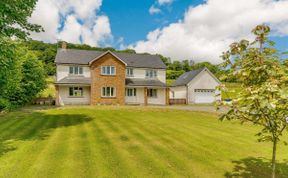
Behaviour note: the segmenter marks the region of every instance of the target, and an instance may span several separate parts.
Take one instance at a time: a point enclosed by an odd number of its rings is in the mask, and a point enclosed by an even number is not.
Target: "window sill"
[[[101,96],[101,98],[110,99],[116,99],[116,96],[108,97],[110,96]]]
[[[149,97],[148,95],[148,98],[155,99],[159,98],[157,97]]]
[[[158,77],[145,77],[145,79],[158,79]]]
[[[101,76],[112,76],[110,77],[115,76],[117,75],[115,74],[113,75],[101,74]]]
[[[84,77],[84,75],[82,74],[68,74],[68,76],[77,77]]]

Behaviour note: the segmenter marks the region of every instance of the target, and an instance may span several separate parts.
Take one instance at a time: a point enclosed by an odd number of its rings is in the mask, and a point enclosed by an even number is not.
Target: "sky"
[[[276,47],[282,51],[288,51],[288,0],[38,0],[29,22],[39,24],[44,28],[45,32],[41,33],[32,33],[31,38],[51,43],[61,40],[73,43],[86,44],[93,46],[104,47],[113,47],[117,49],[123,49],[130,48],[135,50],[139,53],[147,52],[153,54],[160,54],[169,57],[173,60],[193,60],[197,62],[207,61],[216,64],[221,62],[220,55],[229,48],[229,44],[242,39],[254,40],[250,30],[258,24],[268,24],[272,30],[270,38],[276,42]]]

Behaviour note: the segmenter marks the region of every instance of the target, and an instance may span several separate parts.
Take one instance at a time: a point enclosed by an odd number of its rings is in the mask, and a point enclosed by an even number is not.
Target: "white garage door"
[[[211,89],[196,89],[194,90],[195,94],[195,103],[213,103],[215,100],[215,90]]]

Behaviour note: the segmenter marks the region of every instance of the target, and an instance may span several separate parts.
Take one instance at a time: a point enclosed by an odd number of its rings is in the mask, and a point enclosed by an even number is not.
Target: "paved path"
[[[212,105],[172,105],[168,106],[147,106],[153,108],[157,108],[174,109],[183,110],[194,111],[211,112],[218,113],[222,113],[227,111],[227,108],[221,107],[219,111],[216,111],[216,107]]]

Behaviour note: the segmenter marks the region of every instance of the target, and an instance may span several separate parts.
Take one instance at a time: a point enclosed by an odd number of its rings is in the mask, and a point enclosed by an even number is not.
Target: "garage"
[[[193,70],[185,73],[180,76],[175,82],[173,82],[170,88],[170,100],[185,100],[187,104],[204,103],[212,103],[218,100],[221,100],[221,93],[219,93],[218,87],[221,83],[207,68],[203,68],[201,69]]]
[[[213,89],[196,89],[194,90],[195,94],[195,103],[211,103],[215,102],[215,90]]]

